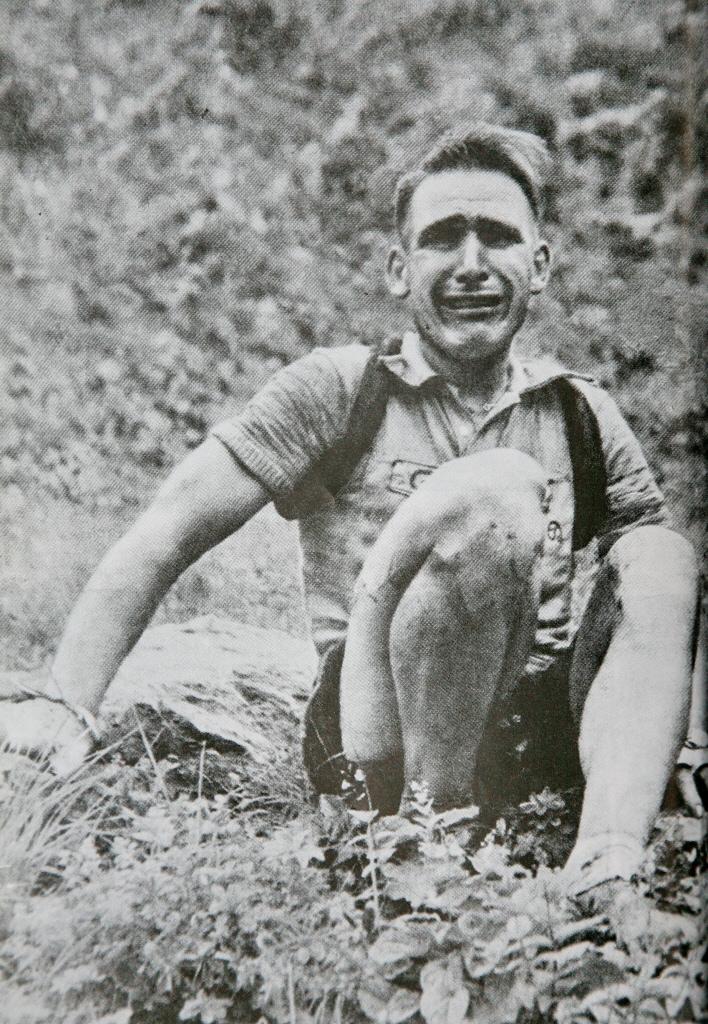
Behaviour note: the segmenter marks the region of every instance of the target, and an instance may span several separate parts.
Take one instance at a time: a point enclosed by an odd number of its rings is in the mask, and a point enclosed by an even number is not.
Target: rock
[[[299,723],[315,673],[316,657],[309,643],[276,630],[268,630],[206,615],[180,625],[169,624],[150,628],[124,663],[108,691],[101,710],[101,721],[119,718],[137,704],[146,705],[184,721],[199,734],[240,748],[261,764],[290,741],[293,729]]]
[[[206,615],[182,624],[160,625],[147,630],[114,679],[102,704],[99,723],[114,738],[117,728],[122,732],[136,730],[135,708],[149,709],[163,721],[167,735],[185,733],[209,740],[210,746],[245,753],[258,764],[266,764],[295,743],[306,700],[315,675],[316,655],[310,643],[276,630],[265,629]],[[36,673],[0,673],[0,694],[16,693],[24,685],[38,687]]]

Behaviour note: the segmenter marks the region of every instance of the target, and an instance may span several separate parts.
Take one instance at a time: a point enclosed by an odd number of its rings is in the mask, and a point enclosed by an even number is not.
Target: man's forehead
[[[495,217],[504,221],[530,227],[534,224],[534,216],[528,200],[519,184],[503,172],[492,170],[471,169],[435,172],[424,178],[414,191],[409,208],[410,225],[416,233],[429,224],[446,217],[455,215]]]

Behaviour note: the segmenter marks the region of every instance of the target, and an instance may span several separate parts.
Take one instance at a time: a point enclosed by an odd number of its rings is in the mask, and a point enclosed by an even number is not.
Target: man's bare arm
[[[49,691],[94,713],[119,666],[143,632],[162,598],[181,573],[195,560],[239,528],[269,501],[269,495],[258,481],[234,460],[219,441],[210,437],[173,471],[148,509],[103,558],[84,589],[69,618],[55,658]]]

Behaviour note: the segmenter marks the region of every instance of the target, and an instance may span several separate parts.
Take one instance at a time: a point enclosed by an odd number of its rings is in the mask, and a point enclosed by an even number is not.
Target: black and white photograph
[[[0,10],[0,1023],[23,1024],[642,1024],[707,1021],[708,735],[704,633],[705,393],[705,12],[697,0],[2,0]]]

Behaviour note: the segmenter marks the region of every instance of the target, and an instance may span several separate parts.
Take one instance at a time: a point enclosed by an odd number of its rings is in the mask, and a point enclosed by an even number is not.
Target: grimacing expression
[[[392,293],[407,300],[423,342],[441,356],[459,364],[497,358],[508,351],[511,341],[525,319],[531,295],[542,291],[549,277],[549,248],[539,237],[534,213],[520,185],[506,174],[493,170],[463,169],[431,173],[414,189],[403,230],[404,244],[391,248],[388,265],[388,284]]]

